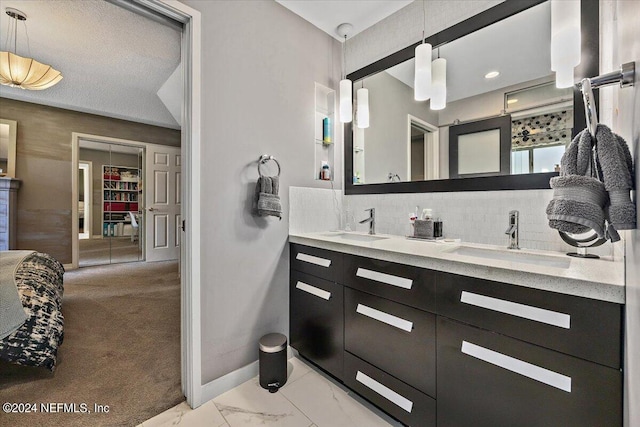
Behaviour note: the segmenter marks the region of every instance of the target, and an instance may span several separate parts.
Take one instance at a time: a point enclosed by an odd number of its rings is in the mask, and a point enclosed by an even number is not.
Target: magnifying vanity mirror
[[[447,59],[447,104],[443,110],[430,110],[430,101],[414,101],[414,53],[417,43],[347,76],[354,84],[354,97],[357,88],[366,87],[369,92],[369,128],[363,129],[351,124],[345,124],[345,194],[492,190],[549,188],[549,179],[558,174],[562,154],[573,136],[585,127],[584,111],[580,107],[580,94],[578,89],[557,89],[550,62],[551,9],[549,0],[507,1],[427,38],[433,47],[433,59],[440,57]],[[576,80],[598,74],[598,9],[586,6],[587,0],[582,1],[582,61],[575,71]]]
[[[17,126],[17,122],[12,120],[0,119],[0,176],[5,176],[15,178],[15,164],[16,146]]]

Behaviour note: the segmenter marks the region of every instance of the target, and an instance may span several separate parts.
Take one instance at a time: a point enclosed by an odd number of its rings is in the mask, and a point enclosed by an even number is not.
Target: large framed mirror
[[[433,46],[433,59],[440,57],[447,59],[447,104],[443,110],[430,110],[429,101],[417,102],[413,96],[414,51],[419,42],[346,76],[354,83],[354,97],[361,86],[369,91],[369,127],[361,130],[354,122],[345,124],[345,194],[369,194],[528,189],[549,189],[549,179],[558,174],[560,159],[567,143],[586,125],[579,89],[556,89],[550,63],[550,2],[545,0],[509,0],[431,36],[425,40]],[[582,59],[574,74],[576,79],[599,75],[599,14],[596,0],[582,0],[581,13],[582,37]],[[482,159],[484,164],[473,165],[473,158]],[[489,71],[499,71],[499,75],[491,79]],[[479,152],[475,140],[485,147]]]

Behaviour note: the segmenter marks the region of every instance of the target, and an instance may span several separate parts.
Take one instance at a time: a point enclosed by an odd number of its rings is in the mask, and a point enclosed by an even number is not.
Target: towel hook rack
[[[278,173],[277,176],[280,176],[281,171],[281,167],[279,163],[276,158],[271,155],[264,154],[259,157],[258,162],[258,172],[260,176],[264,176],[259,167],[269,161],[272,161],[276,163],[278,169]]]
[[[621,88],[633,86],[635,78],[635,62],[630,62],[621,65],[619,70],[608,73],[595,77],[582,79],[577,85],[582,92],[585,109],[585,115],[588,129],[591,135],[595,136],[598,120],[596,108],[593,93],[593,89],[597,89],[601,87],[608,86],[619,83]]]

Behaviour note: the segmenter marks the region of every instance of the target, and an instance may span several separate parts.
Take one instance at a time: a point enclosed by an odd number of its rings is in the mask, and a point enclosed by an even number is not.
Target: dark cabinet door
[[[290,269],[313,275],[320,278],[334,282],[340,282],[340,276],[342,272],[342,261],[343,255],[340,253],[308,246],[291,243],[290,246]]]
[[[435,290],[435,271],[417,267],[380,260],[349,255],[345,254],[343,259],[344,267],[343,282],[346,286],[379,296],[397,302],[426,311],[435,312],[436,303]]]
[[[323,280],[313,276],[295,271],[291,271],[290,280],[290,345],[305,357],[341,380],[343,373],[343,345],[344,341],[343,302],[343,287],[333,282]]]
[[[621,367],[622,328],[621,323],[623,307],[619,304],[557,293],[469,277],[439,272],[437,276],[437,304],[438,314],[535,344],[618,369]]]
[[[428,396],[372,365],[354,356],[346,351],[344,358],[345,366],[344,383],[371,402],[406,425],[418,427],[436,427],[436,401]],[[416,369],[421,368],[416,365]]]
[[[484,330],[459,323],[439,316],[437,322],[437,415],[438,427],[554,426],[573,427],[604,426],[613,427],[622,425],[622,377],[620,371]]]
[[[435,315],[355,290],[345,288],[345,349],[391,375],[433,397],[436,397],[436,326]]]

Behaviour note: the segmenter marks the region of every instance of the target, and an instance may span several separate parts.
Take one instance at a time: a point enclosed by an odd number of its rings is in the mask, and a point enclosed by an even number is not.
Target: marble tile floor
[[[401,426],[402,424],[382,412],[322,372],[299,358],[295,357],[288,360],[288,382],[276,393],[272,394],[260,387],[257,376],[193,410],[184,402],[142,423],[139,427],[159,427],[178,426],[198,427],[203,426],[220,427],[272,426],[295,427],[376,427]]]

